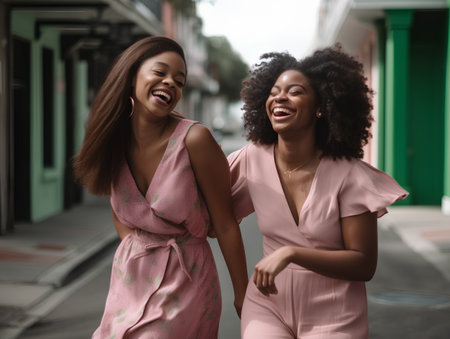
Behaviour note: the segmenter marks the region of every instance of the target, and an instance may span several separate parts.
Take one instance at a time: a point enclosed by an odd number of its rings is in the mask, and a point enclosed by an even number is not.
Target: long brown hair
[[[117,174],[123,157],[122,150],[130,134],[130,121],[129,116],[131,109],[130,97],[132,93],[132,81],[142,63],[149,58],[168,51],[173,51],[180,55],[186,64],[183,48],[175,41],[166,37],[154,36],[142,39],[133,44],[120,54],[95,98],[92,104],[89,119],[86,126],[86,131],[83,143],[79,152],[74,157],[73,165],[75,178],[93,194],[98,195],[110,195],[111,185]]]

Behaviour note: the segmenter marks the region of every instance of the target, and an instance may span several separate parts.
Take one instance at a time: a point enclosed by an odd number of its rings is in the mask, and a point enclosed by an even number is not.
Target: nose
[[[286,93],[284,91],[280,91],[275,97],[274,99],[277,103],[278,102],[286,101],[287,99]]]
[[[167,75],[163,80],[162,82],[168,85],[169,86],[174,87],[175,85],[175,80],[171,75]]]

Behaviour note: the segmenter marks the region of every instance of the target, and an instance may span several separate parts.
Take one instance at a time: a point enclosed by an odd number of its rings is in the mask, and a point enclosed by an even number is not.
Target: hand
[[[267,296],[270,294],[277,294],[278,292],[275,283],[275,278],[289,263],[289,258],[290,254],[289,247],[285,246],[278,249],[258,262],[254,270],[253,280],[256,286],[263,294]]]
[[[234,305],[234,306],[239,318],[241,318],[241,314],[243,303],[243,299],[238,301],[235,298]]]
[[[207,236],[211,238],[217,238],[217,234],[212,223],[210,223],[208,229]]]

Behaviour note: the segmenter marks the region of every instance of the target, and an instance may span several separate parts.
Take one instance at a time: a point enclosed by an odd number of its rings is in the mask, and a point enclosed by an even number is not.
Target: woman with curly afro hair
[[[406,197],[408,193],[400,187],[394,179],[361,160],[364,146],[370,137],[372,91],[367,87],[361,63],[341,50],[339,45],[319,50],[299,62],[287,53],[265,53],[243,84],[241,95],[244,102],[244,124],[250,144],[229,156],[232,182],[233,205],[236,218],[240,220],[255,211],[259,227],[263,235],[264,256],[255,267],[252,279],[248,285],[242,313],[241,335],[244,339],[285,338],[368,338],[368,322],[365,283],[374,275],[377,263],[377,218],[386,213],[386,206]]]

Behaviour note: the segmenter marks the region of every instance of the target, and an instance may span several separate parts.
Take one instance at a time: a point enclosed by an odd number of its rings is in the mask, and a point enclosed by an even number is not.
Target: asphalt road
[[[450,283],[432,266],[419,255],[406,246],[392,230],[380,227],[379,236],[379,259],[377,272],[373,280],[367,284],[369,307],[369,319],[371,339],[395,339],[399,338],[418,339],[450,339]],[[24,339],[78,339],[89,338],[99,323],[108,288],[112,251],[106,257],[100,260],[87,272],[89,276],[81,287],[74,289],[70,295],[40,322],[25,331],[19,338]],[[230,339],[239,338],[239,320],[234,310],[232,287],[226,267],[216,240],[210,240],[214,252],[222,286],[223,309],[219,334],[219,339]],[[257,228],[255,215],[246,218],[241,225],[246,251],[249,273],[262,255],[261,242],[262,238]]]

